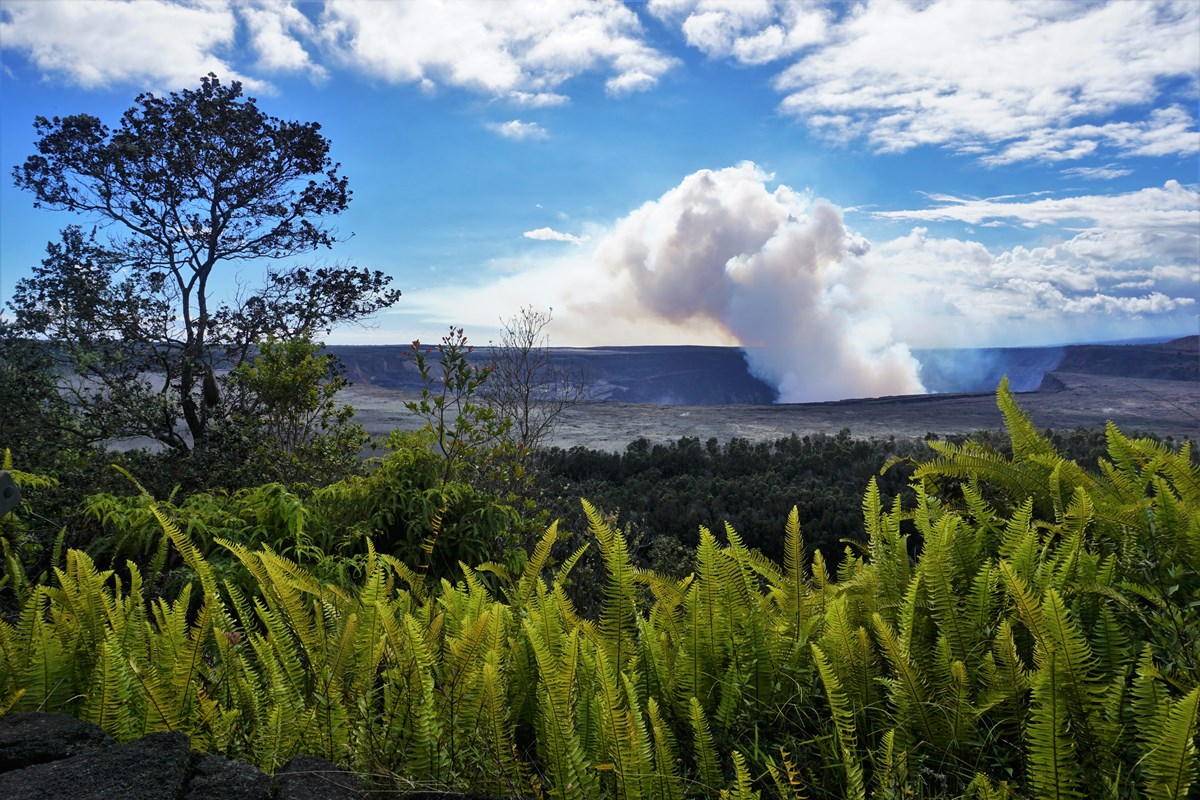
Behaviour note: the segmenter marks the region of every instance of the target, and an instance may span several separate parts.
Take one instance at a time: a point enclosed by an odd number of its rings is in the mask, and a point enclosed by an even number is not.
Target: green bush
[[[1006,797],[1185,798],[1195,785],[1200,704],[1200,474],[1189,452],[1107,431],[1108,455],[1092,472],[1063,457],[1033,428],[1002,384],[997,397],[1008,426],[1011,456],[975,442],[933,442],[936,456],[913,466],[913,500],[885,503],[873,479],[862,502],[866,546],[844,554],[834,575],[820,550],[808,557],[796,512],[789,516],[778,562],[748,547],[732,526],[719,538],[701,529],[692,574],[677,580],[636,568],[623,535],[585,503],[591,542],[605,566],[596,615],[582,616],[563,590],[583,548],[547,571],[559,531],[552,525],[519,569],[490,563],[439,584],[368,545],[359,582],[351,588],[329,583],[273,550],[217,541],[251,575],[256,599],[220,582],[211,565],[160,507],[148,506],[199,585],[149,603],[136,567],[125,580],[72,550],[52,584],[33,587],[18,618],[0,624],[0,709],[66,711],[97,722],[122,740],[163,729],[187,731],[198,747],[245,758],[271,771],[299,751],[316,753],[404,786],[465,788],[494,795],[563,798],[807,797],[811,798]],[[920,554],[911,558],[909,537],[921,539]]]

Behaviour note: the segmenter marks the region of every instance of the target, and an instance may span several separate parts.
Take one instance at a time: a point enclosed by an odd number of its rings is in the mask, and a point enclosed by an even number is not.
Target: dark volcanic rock
[[[240,800],[361,800],[382,793],[366,786],[356,775],[324,759],[305,755],[294,757],[273,779],[251,765],[215,756],[192,753],[188,736],[178,732],[152,734],[127,744],[117,744],[96,725],[66,716],[38,713],[23,713],[0,718],[0,797],[4,800]],[[471,795],[424,791],[406,792],[388,788],[381,794],[406,800],[484,800]]]
[[[367,796],[366,788],[356,776],[338,768],[326,759],[302,755],[293,758],[275,777],[279,800],[361,800]]]
[[[1192,336],[1158,344],[1138,345],[1077,345],[1068,347],[1062,360],[1055,369],[1059,372],[1129,378],[1180,381],[1200,381],[1200,354],[1196,348],[1200,337]]]
[[[251,765],[217,756],[205,755],[195,755],[193,772],[183,800],[269,800],[272,796],[272,779]]]
[[[0,774],[0,796],[10,800],[99,800],[109,798],[125,800],[177,800],[182,793],[188,776],[191,754],[188,738],[182,732],[152,734],[134,742],[103,746],[68,758],[13,770]]]
[[[581,377],[587,400],[700,405],[744,404],[771,404],[779,397],[776,389],[750,373],[744,352],[740,348],[697,346],[640,346],[636,347],[552,348],[547,351],[548,362],[554,368]],[[353,382],[406,392],[419,392],[423,386],[414,360],[408,356],[411,346],[376,345],[372,346],[331,346],[326,349],[343,363],[348,378]],[[491,357],[491,348],[478,347],[467,357],[476,364],[486,363]],[[428,358],[436,360],[436,352]]]
[[[110,740],[97,725],[66,716],[35,713],[17,713],[0,720],[0,773],[15,769],[68,758],[88,749],[102,745]]]

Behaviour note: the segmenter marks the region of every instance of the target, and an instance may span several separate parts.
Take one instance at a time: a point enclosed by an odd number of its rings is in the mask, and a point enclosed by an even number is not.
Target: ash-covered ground
[[[758,441],[845,429],[860,437],[922,437],[1002,428],[1002,421],[991,390],[1006,372],[1020,393],[1017,398],[1041,429],[1100,428],[1110,419],[1126,432],[1150,432],[1167,437],[1200,439],[1200,336],[1171,342],[1145,345],[1099,345],[978,351],[961,381],[970,380],[972,391],[801,404],[773,404],[772,388],[748,373],[740,351],[732,348],[596,348],[554,351],[559,359],[575,358],[585,370],[592,399],[566,411],[550,445],[618,450],[642,436],[653,441],[670,441],[685,436],[724,441],[736,437]],[[354,384],[341,398],[358,409],[358,418],[372,434],[419,427],[423,423],[402,406],[419,391],[419,378],[402,347],[331,348],[346,364]],[[943,350],[938,361],[926,361],[941,372],[924,376],[928,384],[948,386],[955,377],[950,359]]]

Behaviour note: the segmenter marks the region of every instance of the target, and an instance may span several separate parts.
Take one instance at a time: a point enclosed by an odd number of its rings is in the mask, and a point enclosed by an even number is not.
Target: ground
[[[674,405],[603,402],[582,403],[566,412],[550,443],[564,448],[576,446],[618,451],[640,436],[659,443],[687,436],[724,441],[736,437],[759,441],[821,432],[834,433],[845,427],[858,437],[921,437],[931,432],[943,435],[1001,428],[1004,424],[992,393],[906,396],[809,404],[755,405]],[[1051,373],[1039,391],[1017,394],[1018,401],[1039,427],[1067,430],[1082,426],[1101,428],[1111,419],[1126,433],[1151,432],[1167,437],[1200,439],[1200,382]],[[342,393],[342,400],[356,406],[358,418],[371,434],[385,434],[393,428],[415,429],[422,423],[402,406],[413,393],[357,383]]]

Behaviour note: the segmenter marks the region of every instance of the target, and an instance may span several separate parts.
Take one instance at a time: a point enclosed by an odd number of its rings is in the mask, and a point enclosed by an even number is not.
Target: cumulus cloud
[[[550,241],[567,242],[572,244],[579,245],[587,242],[592,238],[588,235],[575,235],[558,231],[548,227],[543,227],[537,229],[524,232],[523,236],[530,239],[544,241]]]
[[[271,72],[307,72],[315,79],[322,79],[328,76],[327,70],[321,65],[314,63],[300,39],[312,40],[316,35],[315,25],[288,0],[258,0],[256,5],[247,3],[240,6],[240,12],[250,32],[252,47],[258,55],[258,67]]]
[[[538,124],[533,122],[526,122],[514,119],[503,123],[491,123],[487,125],[488,129],[506,138],[517,140],[536,139],[544,139],[548,137],[547,131]]]
[[[788,0],[650,0],[648,10],[657,17],[679,26],[687,42],[712,57],[731,58],[743,64],[762,64],[782,59],[826,38],[829,13],[817,3]]]
[[[9,18],[0,25],[2,47],[25,51],[39,70],[89,89],[128,82],[156,89],[174,89],[193,85],[199,76],[211,72],[237,79],[258,92],[272,89],[267,81],[238,70],[245,65],[230,63],[235,47],[244,35],[256,59],[251,66],[261,73],[306,73],[316,80],[327,76],[327,65],[342,64],[393,83],[414,83],[427,90],[448,86],[491,95],[525,107],[545,107],[567,103],[567,96],[555,90],[573,77],[590,72],[605,74],[607,91],[616,95],[652,88],[677,61],[648,45],[638,15],[618,0],[562,0],[548,5],[538,0],[463,3],[432,0],[381,3],[376,0],[326,0],[314,20],[301,9],[301,0],[7,0],[3,6]]]
[[[132,83],[159,90],[195,85],[200,76],[213,72],[230,79],[239,79],[251,90],[268,89],[268,84],[239,73],[219,54],[233,45],[238,21],[229,3],[222,0],[181,4],[167,0],[144,0],[140,2],[110,2],[106,0],[75,0],[71,2],[45,2],[41,0],[13,0],[3,5],[9,19],[0,23],[0,38],[4,48],[24,51],[40,71],[88,89],[120,83]]]
[[[1196,150],[1195,117],[1178,107],[1158,107],[1148,118],[1104,125],[1085,124],[1084,120],[1159,103],[1160,85],[1173,79],[1195,80],[1200,64],[1194,43],[1200,12],[1195,4],[1166,2],[1086,4],[1030,4],[1007,0],[970,4],[938,0],[927,3],[870,2],[846,15],[829,44],[805,56],[779,76],[776,86],[786,94],[782,108],[801,118],[811,114],[841,114],[840,133],[865,138],[879,151],[898,152],[925,144],[984,154],[992,164],[1027,159],[1058,160],[1085,156],[1104,146],[1120,153],[1184,154]]]
[[[321,19],[328,46],[353,67],[392,82],[455,86],[498,96],[531,97],[549,93],[574,76],[594,70],[608,70],[607,88],[614,94],[650,88],[675,62],[645,43],[638,15],[617,0],[562,0],[548,4],[540,0],[510,0],[506,2],[449,3],[444,0],[411,0],[401,3],[366,0],[327,0]]]
[[[995,253],[977,241],[932,236],[926,228],[916,227],[907,235],[875,244],[862,260],[877,311],[889,319],[913,347],[1004,346],[1118,338],[1194,328],[1200,278],[1195,265],[1200,246],[1200,228],[1189,231],[1150,224],[1140,228],[1128,225],[1116,230],[1091,229],[1067,236],[1060,243],[1034,247],[1016,246]]]
[[[530,304],[555,307],[555,341],[566,344],[715,344],[744,346],[755,372],[780,388],[783,400],[804,401],[921,391],[910,347],[972,347],[1032,345],[1150,335],[1194,329],[1200,288],[1195,254],[1200,253],[1200,203],[1195,189],[1172,183],[1138,192],[1052,199],[1037,194],[975,201],[933,194],[934,208],[889,213],[895,218],[1003,219],[1019,233],[1025,220],[1037,225],[1037,241],[996,250],[968,238],[938,237],[921,225],[894,239],[871,241],[846,226],[840,208],[781,186],[751,163],[718,170],[702,170],[618,220],[586,244],[552,256],[529,255],[527,268],[476,286],[448,285],[406,293],[405,313],[481,325],[493,324],[498,312]]]
[[[852,5],[766,0],[650,0],[648,11],[677,28],[689,44],[710,56],[752,65],[792,60],[773,80],[782,96],[781,111],[805,123],[815,134],[844,144],[864,140],[877,152],[896,153],[923,146],[942,147],[996,165],[1033,160],[1052,162],[1073,160],[1097,154],[1179,156],[1200,150],[1193,94],[1181,104],[1167,93],[1181,84],[1193,87],[1200,78],[1200,51],[1196,46],[1200,5],[1172,0],[1032,3],[1015,0],[964,2],[957,0],[872,0]],[[1120,121],[1098,122],[1119,111]]]

